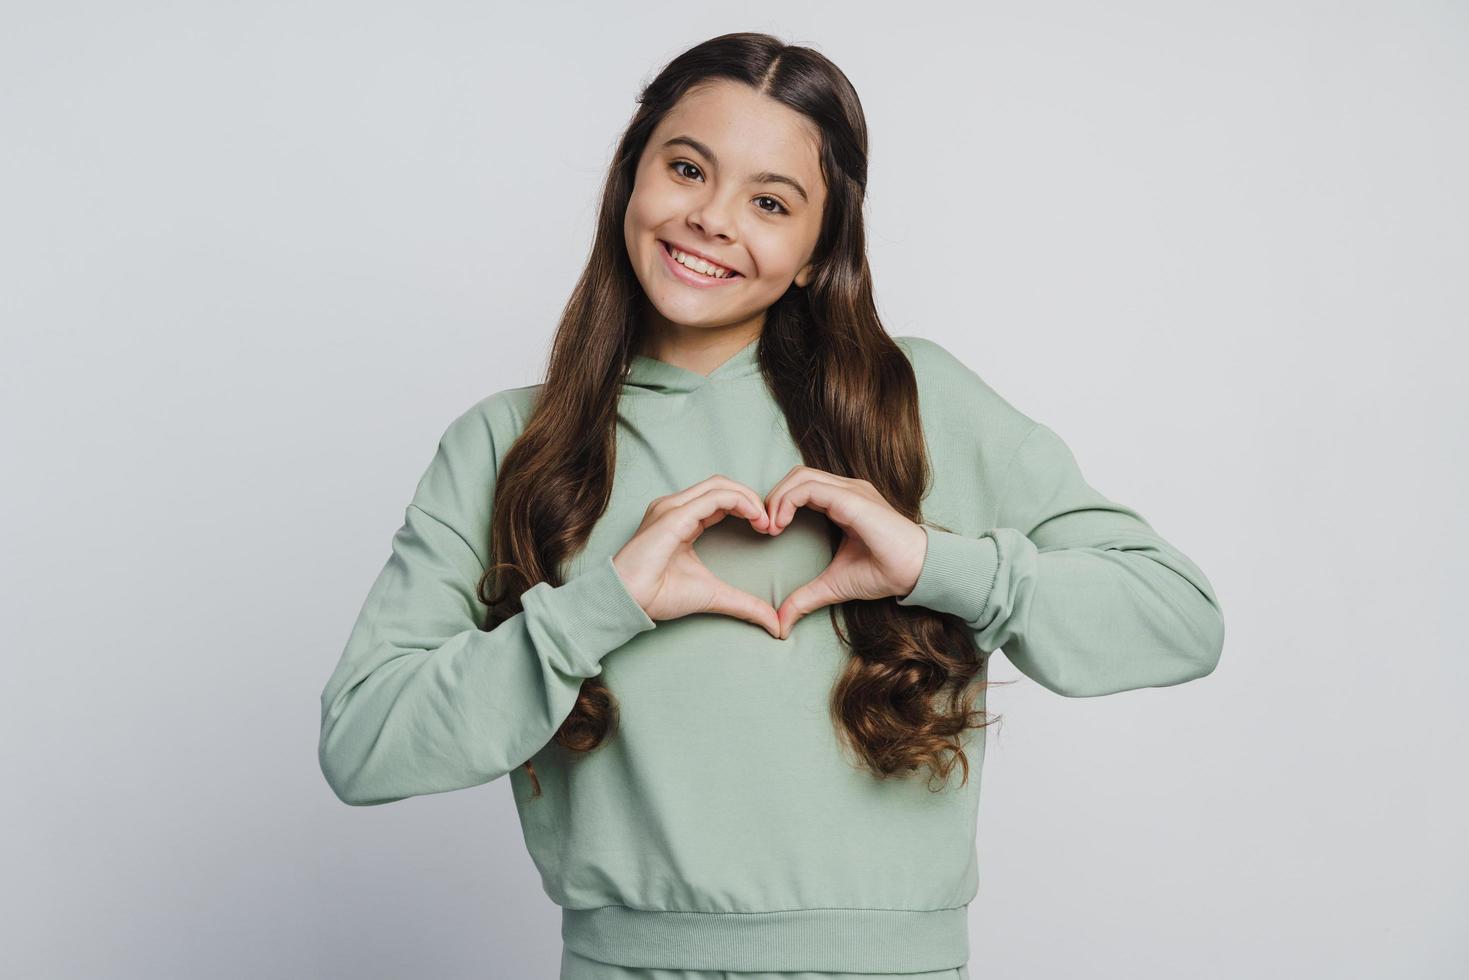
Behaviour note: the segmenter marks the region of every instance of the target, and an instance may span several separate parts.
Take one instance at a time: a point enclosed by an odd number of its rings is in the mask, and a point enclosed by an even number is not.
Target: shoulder
[[[440,450],[463,459],[479,457],[496,464],[522,432],[533,410],[540,384],[499,390],[478,399],[449,421],[440,438]]]
[[[928,428],[950,432],[955,430],[976,432],[992,443],[1017,443],[1035,426],[1036,422],[995,389],[975,370],[939,342],[919,336],[903,336],[892,338],[910,359],[918,386],[921,410]]]
[[[530,416],[539,385],[500,390],[480,398],[454,416],[443,429],[434,452],[415,489],[411,505],[461,532],[469,541],[478,541],[478,533],[488,527],[491,502],[501,461],[518,438]]]

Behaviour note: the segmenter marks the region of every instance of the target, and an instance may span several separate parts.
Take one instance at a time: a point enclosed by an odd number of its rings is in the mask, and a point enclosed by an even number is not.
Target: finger
[[[801,466],[792,470],[767,493],[764,502],[776,532],[789,524],[797,507],[789,505],[785,498],[795,487],[811,481],[821,482],[860,493],[867,486],[866,482],[811,467]],[[782,522],[779,518],[784,509],[786,519]]]
[[[806,507],[823,512],[835,523],[845,529],[850,528],[867,498],[854,489],[850,480],[815,471],[812,475],[801,479],[783,491],[777,501],[767,504],[772,523],[772,533],[778,533],[790,524],[797,509]]]
[[[765,507],[770,514],[773,524],[776,515],[775,506],[779,498],[789,487],[809,473],[819,473],[824,472],[802,465],[797,465],[787,472],[766,494],[763,501]]]
[[[780,628],[779,638],[787,639],[796,621],[809,613],[842,601],[841,597],[832,589],[823,576],[818,577],[799,587],[788,596],[777,611]]]
[[[774,607],[750,593],[736,588],[714,576],[715,588],[709,611],[738,618],[762,626],[772,637],[780,638],[780,620]]]
[[[714,474],[704,480],[676,493],[663,498],[668,509],[676,509],[714,489],[728,489],[737,491],[748,497],[758,510],[758,518],[751,517],[751,523],[761,530],[768,528],[768,518],[764,501],[751,487],[720,474]],[[741,511],[742,515],[749,517],[747,512]]]
[[[685,543],[693,541],[708,527],[718,523],[731,513],[739,514],[758,526],[766,513],[762,504],[737,488],[715,488],[697,496],[681,505],[670,513],[675,522],[679,539]]]

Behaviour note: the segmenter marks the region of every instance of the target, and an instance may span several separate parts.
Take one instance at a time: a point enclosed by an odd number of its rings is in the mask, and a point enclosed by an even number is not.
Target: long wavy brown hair
[[[562,314],[533,413],[500,464],[493,500],[490,566],[476,588],[488,608],[487,631],[521,610],[519,595],[542,580],[560,586],[562,562],[580,551],[609,502],[615,467],[617,402],[633,353],[640,351],[646,300],[626,250],[623,223],[640,157],[657,124],[691,86],[715,80],[736,80],[808,117],[820,131],[820,164],[829,191],[813,260],[814,276],[804,289],[793,286],[768,309],[757,349],[764,380],[783,411],[806,466],[869,482],[901,513],[917,522],[930,477],[913,369],[879,321],[866,254],[863,212],[868,163],[867,128],[858,95],[843,72],[822,54],[761,33],[732,33],[710,39],[677,56],[643,89],[605,180],[591,254]],[[844,743],[878,779],[927,767],[941,789],[956,764],[969,776],[962,733],[992,723],[974,704],[984,686],[985,656],[960,618],[886,599],[829,606],[834,629],[851,654],[830,695],[830,712]],[[553,737],[564,748],[583,753],[597,748],[617,725],[617,702],[601,676],[584,679],[576,705]],[[537,797],[542,791],[532,763],[525,762]],[[830,524],[833,555],[843,532]]]

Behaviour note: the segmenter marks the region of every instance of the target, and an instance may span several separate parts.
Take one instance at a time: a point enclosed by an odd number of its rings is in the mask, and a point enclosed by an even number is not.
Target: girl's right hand
[[[780,625],[776,609],[769,603],[716,577],[702,562],[692,545],[704,530],[732,513],[747,519],[756,530],[766,533],[771,523],[761,498],[750,487],[717,474],[680,492],[655,499],[648,508],[638,530],[611,560],[629,593],[653,621],[671,620],[693,613],[716,613],[740,618],[765,628],[773,637],[780,638]]]

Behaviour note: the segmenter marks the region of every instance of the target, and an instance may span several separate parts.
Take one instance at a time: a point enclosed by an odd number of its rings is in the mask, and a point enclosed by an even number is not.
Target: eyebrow
[[[777,183],[789,185],[799,194],[804,202],[809,203],[807,192],[799,182],[793,178],[782,174],[769,171],[763,171],[751,175],[750,180],[757,183]],[[682,135],[671,138],[662,144],[663,149],[676,145],[686,145],[709,160],[714,166],[718,166],[717,157],[707,145],[687,135]]]

